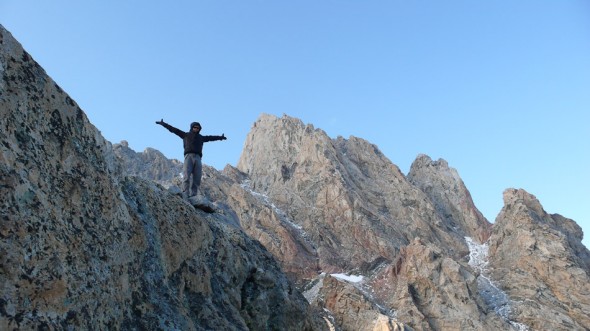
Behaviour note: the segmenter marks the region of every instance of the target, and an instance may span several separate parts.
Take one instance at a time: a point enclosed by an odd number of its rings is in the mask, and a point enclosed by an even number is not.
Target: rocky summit
[[[525,190],[508,188],[504,193],[504,206],[493,225],[480,214],[458,173],[445,161],[419,154],[406,176],[373,144],[359,137],[329,138],[325,132],[290,116],[260,115],[247,135],[239,162],[220,171],[205,165],[200,199],[208,201],[215,212],[207,214],[179,196],[182,164],[151,148],[137,153],[125,141],[115,144],[104,139],[72,98],[63,91],[4,28],[0,26],[0,194],[0,330],[48,329],[55,330],[437,330],[590,330],[590,251],[580,243],[584,234],[575,222],[560,215],[546,213],[538,200]]]

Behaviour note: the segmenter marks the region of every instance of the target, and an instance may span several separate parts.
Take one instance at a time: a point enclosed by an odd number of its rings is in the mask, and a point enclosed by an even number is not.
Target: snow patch
[[[344,280],[351,283],[358,283],[362,281],[363,280],[363,276],[359,275],[350,275],[339,273],[337,274],[331,274],[331,276],[339,279]]]
[[[479,272],[477,279],[478,290],[485,303],[497,313],[501,317],[519,331],[528,331],[528,327],[524,324],[515,322],[510,320],[511,308],[511,304],[512,302],[506,293],[497,286],[490,277],[488,266],[489,262],[488,258],[489,246],[487,243],[479,244],[469,237],[465,237],[465,239],[469,249],[469,260],[468,264],[475,270]]]
[[[323,286],[323,280],[325,276],[325,273],[321,273],[316,284],[311,288],[303,293],[304,296],[309,303],[311,303],[316,299],[319,294],[319,292]]]

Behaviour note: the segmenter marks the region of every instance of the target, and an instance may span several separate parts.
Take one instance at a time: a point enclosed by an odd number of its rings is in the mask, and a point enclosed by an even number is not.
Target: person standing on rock
[[[162,120],[155,123],[163,126],[171,132],[183,139],[184,153],[183,180],[183,198],[186,199],[197,195],[198,190],[201,183],[202,171],[202,161],[201,163],[203,143],[207,142],[227,139],[223,133],[221,136],[209,135],[204,136],[200,134],[201,126],[199,122],[192,122],[189,131],[185,132],[166,123]],[[192,178],[192,186],[191,183],[191,176]]]

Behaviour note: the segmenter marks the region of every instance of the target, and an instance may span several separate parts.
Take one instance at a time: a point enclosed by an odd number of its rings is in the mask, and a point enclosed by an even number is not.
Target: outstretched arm
[[[203,136],[204,139],[202,140],[205,142],[221,140],[226,140],[227,138],[223,133],[221,136],[211,135]]]
[[[164,122],[162,118],[160,121],[156,121],[156,124],[162,125],[164,127],[181,138],[185,138],[184,137],[186,133],[181,130],[170,125]]]

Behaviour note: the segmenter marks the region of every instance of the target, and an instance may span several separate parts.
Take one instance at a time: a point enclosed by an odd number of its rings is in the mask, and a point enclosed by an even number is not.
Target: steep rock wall
[[[418,156],[411,166],[408,176],[408,180],[413,184],[420,188],[432,201],[438,212],[442,217],[444,223],[450,231],[455,231],[472,238],[476,238],[481,243],[485,242],[488,238],[491,232],[491,225],[474,205],[470,193],[465,186],[456,169],[450,168],[445,160],[434,161],[429,157],[423,154]]]
[[[590,329],[590,252],[581,244],[582,234],[580,227],[571,220],[559,215],[546,213],[535,196],[521,189],[507,189],[504,193],[504,206],[497,218],[489,244],[490,264],[493,276],[513,301],[510,308],[512,319],[528,325],[533,329],[576,330]]]
[[[262,115],[256,122],[248,135],[237,168],[248,176],[253,190],[266,195],[306,232],[317,247],[321,269],[328,272],[346,270],[365,266],[383,258],[393,260],[401,247],[406,246],[415,236],[438,244],[451,255],[460,256],[468,253],[462,237],[445,229],[441,218],[426,195],[406,180],[405,176],[376,147],[359,138],[352,137],[348,140],[340,138],[332,140],[322,130],[316,130],[310,125],[305,126],[301,121],[287,116],[280,118],[270,115]]]

